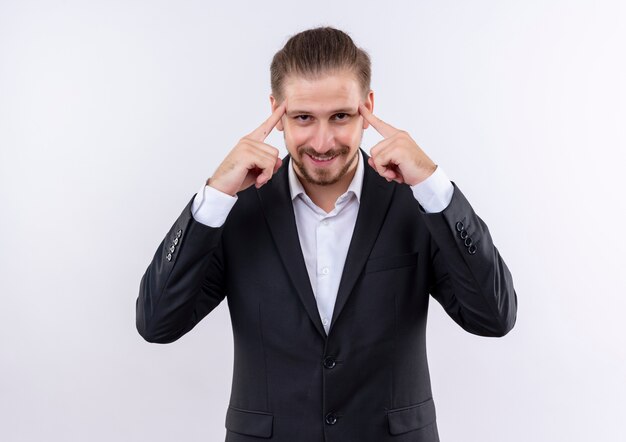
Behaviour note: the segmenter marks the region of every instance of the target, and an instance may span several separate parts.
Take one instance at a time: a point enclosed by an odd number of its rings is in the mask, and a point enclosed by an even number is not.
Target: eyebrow
[[[302,110],[291,110],[286,112],[288,116],[292,116],[304,114],[310,115],[314,113],[313,112]],[[337,109],[330,112],[331,114],[342,113],[354,113],[356,109],[350,108],[339,108],[341,109]]]

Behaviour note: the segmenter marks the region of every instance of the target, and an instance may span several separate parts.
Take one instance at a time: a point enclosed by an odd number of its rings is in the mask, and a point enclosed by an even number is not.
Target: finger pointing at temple
[[[258,189],[269,181],[282,164],[282,160],[279,156],[280,150],[263,142],[285,113],[286,105],[286,99],[272,113],[263,123],[247,135],[241,138],[218,167],[212,176],[207,180],[207,184],[223,192],[232,196],[254,184]]]
[[[362,116],[374,127],[377,132],[385,138],[390,137],[400,131],[396,128],[385,122],[376,116],[366,107],[361,103],[359,105],[359,111]]]
[[[284,100],[274,111],[266,121],[265,121],[257,128],[248,135],[248,137],[256,141],[264,141],[265,139],[280,120],[285,113],[286,105],[286,100]]]

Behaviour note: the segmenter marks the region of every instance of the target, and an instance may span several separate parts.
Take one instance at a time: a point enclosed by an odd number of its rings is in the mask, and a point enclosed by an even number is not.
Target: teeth
[[[318,161],[328,161],[334,158],[334,156],[329,158],[323,158],[317,157],[310,155],[312,158]]]

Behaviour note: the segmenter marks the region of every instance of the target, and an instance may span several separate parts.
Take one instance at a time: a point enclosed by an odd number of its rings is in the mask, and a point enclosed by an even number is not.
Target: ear
[[[271,110],[272,114],[275,110],[281,103],[278,103],[274,96],[270,94],[270,98]],[[283,121],[284,115],[277,123],[275,127],[277,130],[282,131],[284,130],[283,123]]]
[[[370,90],[366,98],[363,103],[366,108],[371,112],[373,113],[374,105],[374,94],[373,90]],[[367,129],[369,127],[370,123],[364,118],[363,119],[363,129]]]

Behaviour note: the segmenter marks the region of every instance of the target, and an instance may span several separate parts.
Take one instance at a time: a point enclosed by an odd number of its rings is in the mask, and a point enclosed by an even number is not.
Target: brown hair
[[[270,68],[272,94],[280,104],[283,100],[283,85],[286,78],[293,74],[309,79],[317,79],[325,74],[334,73],[344,70],[349,70],[354,74],[361,87],[364,99],[370,90],[371,72],[371,62],[368,53],[362,49],[357,47],[349,35],[342,31],[331,27],[319,27],[303,31],[290,37],[282,49],[274,55]]]

